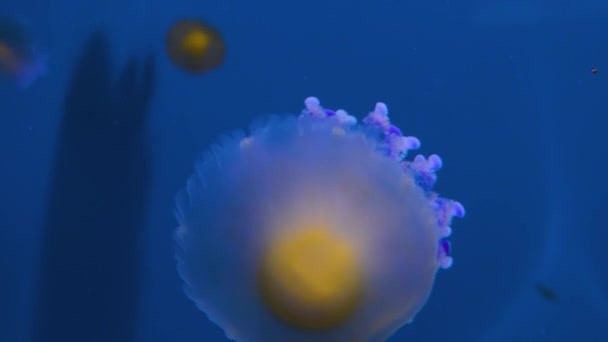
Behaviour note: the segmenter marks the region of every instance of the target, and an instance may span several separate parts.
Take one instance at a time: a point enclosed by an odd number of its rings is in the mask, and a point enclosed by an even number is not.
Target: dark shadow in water
[[[113,81],[109,43],[105,34],[97,32],[91,36],[77,65],[67,91],[56,153],[42,247],[39,292],[32,333],[34,342],[130,342],[135,340],[135,319],[138,303],[138,242],[142,230],[149,179],[149,151],[145,144],[146,119],[155,83],[154,60],[151,56],[144,62],[140,78],[136,61],[130,59],[117,82]]]

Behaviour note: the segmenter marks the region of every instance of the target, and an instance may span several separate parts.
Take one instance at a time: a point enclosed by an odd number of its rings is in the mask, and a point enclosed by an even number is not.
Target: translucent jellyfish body
[[[317,99],[312,97],[305,100],[305,108],[299,117],[273,118],[253,128],[250,135],[237,134],[225,139],[205,156],[178,201],[177,214],[180,225],[176,234],[178,270],[185,284],[186,293],[210,319],[224,329],[227,337],[239,341],[263,342],[268,341],[383,341],[404,325],[412,321],[429,297],[437,270],[451,266],[450,246],[446,239],[451,232],[450,224],[453,216],[464,217],[464,208],[457,202],[439,197],[432,190],[441,161],[437,155],[406,160],[407,152],[420,146],[417,138],[404,136],[398,128],[390,124],[387,107],[381,102],[360,124],[343,110],[334,111],[323,108]]]
[[[201,73],[209,71],[222,65],[224,61],[226,48],[223,39],[218,31],[200,20],[190,19],[181,20],[174,24],[168,32],[166,38],[166,50],[168,55],[173,63],[184,70],[194,73]]]

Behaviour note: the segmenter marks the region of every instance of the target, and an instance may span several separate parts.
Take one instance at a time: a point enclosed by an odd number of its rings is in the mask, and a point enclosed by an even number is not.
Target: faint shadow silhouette
[[[59,134],[42,246],[38,301],[35,310],[32,336],[34,342],[118,342],[135,340],[135,317],[138,305],[138,242],[142,230],[149,178],[149,152],[145,144],[146,119],[155,83],[155,60],[150,56],[144,63],[140,78],[136,61],[131,59],[122,72],[118,82],[113,81],[108,38],[100,31],[91,36],[75,69],[65,100],[64,112]]]

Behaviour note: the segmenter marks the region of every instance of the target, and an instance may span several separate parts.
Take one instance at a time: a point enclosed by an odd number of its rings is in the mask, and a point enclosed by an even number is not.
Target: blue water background
[[[422,1],[376,0],[247,1],[243,0],[95,0],[26,0],[0,3],[0,13],[26,17],[40,47],[49,53],[49,74],[25,92],[4,81],[0,90],[0,342],[134,341],[151,342],[224,341],[223,334],[183,295],[173,256],[172,234],[176,224],[172,214],[174,195],[192,171],[194,159],[221,134],[243,127],[262,114],[299,112],[306,96],[316,95],[329,107],[341,107],[361,118],[378,101],[387,102],[394,122],[407,134],[423,140],[422,154],[439,153],[444,161],[437,190],[464,203],[468,217],[454,223],[454,268],[439,274],[431,299],[413,324],[402,329],[390,341],[537,342],[605,342],[608,322],[608,275],[604,250],[608,236],[604,215],[608,204],[607,160],[608,92],[608,4],[601,0],[559,1],[436,0]],[[106,83],[118,82],[129,60],[134,59],[138,76],[151,56],[154,73],[153,89],[146,114],[143,150],[147,151],[145,173],[130,175],[130,181],[141,179],[146,190],[140,224],[127,230],[110,227],[95,239],[86,239],[87,227],[70,227],[82,231],[78,238],[58,241],[71,249],[56,261],[84,260],[80,267],[106,267],[88,279],[78,278],[78,270],[68,267],[45,273],[49,252],[42,247],[54,239],[48,233],[49,208],[63,116],[72,102],[79,104],[83,118],[105,101],[96,78],[104,74]],[[223,67],[200,77],[176,69],[164,54],[164,34],[177,19],[195,16],[220,29],[229,50]],[[123,152],[119,143],[92,147],[89,168],[122,168],[104,163]],[[111,65],[97,63],[108,59],[95,55],[83,62],[84,49],[91,36],[109,45],[98,53],[107,53]],[[69,97],[77,70],[92,71],[79,87],[90,85],[89,99]],[[554,303],[540,295],[535,285],[543,282],[560,296]],[[131,119],[129,105],[113,117],[119,127]],[[99,260],[79,256],[94,248]],[[82,135],[100,133],[88,125]],[[113,96],[120,98],[120,87],[113,87]]]

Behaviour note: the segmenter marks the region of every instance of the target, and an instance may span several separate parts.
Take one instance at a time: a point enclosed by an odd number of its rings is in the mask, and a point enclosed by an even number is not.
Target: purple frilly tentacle
[[[308,97],[305,101],[305,110],[304,108],[299,118],[307,117],[318,118],[335,118],[340,125],[348,126],[352,126],[357,123],[357,119],[353,116],[349,115],[346,111],[340,109],[336,110],[325,109],[320,105],[320,101],[315,97]]]
[[[404,172],[410,172],[416,183],[424,192],[429,200],[429,204],[435,213],[440,238],[438,242],[437,258],[439,267],[448,269],[454,263],[451,254],[451,244],[447,239],[451,234],[451,222],[454,217],[462,218],[465,214],[465,209],[463,205],[456,201],[441,197],[432,190],[437,180],[437,172],[442,166],[442,159],[437,155],[433,154],[427,157],[419,154],[411,160],[406,160],[409,151],[418,149],[421,145],[420,140],[412,136],[404,136],[399,128],[391,124],[388,114],[388,107],[380,101],[375,107],[362,121],[362,127],[382,133],[378,149],[403,166]],[[353,126],[357,124],[357,119],[341,109],[335,111],[323,108],[316,97],[310,97],[305,100],[305,107],[299,118],[309,117],[316,118],[333,118],[341,125],[346,126]]]

